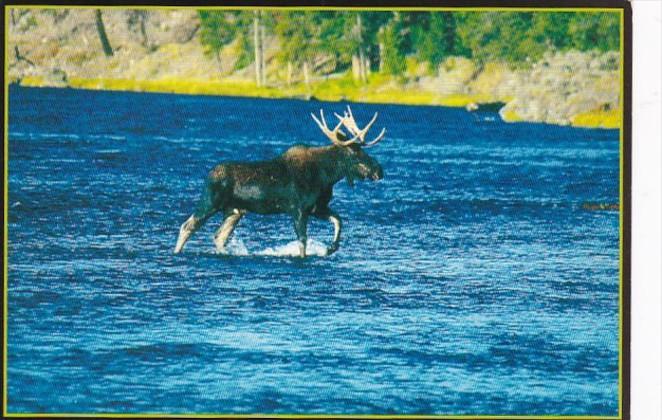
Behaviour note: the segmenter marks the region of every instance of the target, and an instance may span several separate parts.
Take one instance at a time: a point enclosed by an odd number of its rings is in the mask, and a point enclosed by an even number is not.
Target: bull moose
[[[383,170],[379,163],[363,150],[373,146],[384,138],[385,129],[372,141],[366,142],[366,134],[377,118],[377,112],[363,129],[359,128],[348,105],[343,115],[335,114],[339,121],[333,130],[328,127],[322,109],[318,118],[311,113],[312,117],[322,131],[331,141],[331,145],[320,147],[294,146],[272,160],[255,162],[234,162],[222,163],[213,168],[207,178],[205,187],[195,212],[182,224],[174,253],[180,253],[189,238],[214,214],[222,212],[225,219],[213,237],[217,252],[224,252],[226,243],[240,220],[248,212],[267,214],[285,213],[292,217],[298,242],[300,257],[306,257],[307,227],[309,216],[330,221],[334,227],[333,241],[327,252],[328,256],[339,248],[342,221],[338,214],[329,208],[334,185],[345,177],[352,186],[355,179],[367,179],[378,180],[383,178]]]

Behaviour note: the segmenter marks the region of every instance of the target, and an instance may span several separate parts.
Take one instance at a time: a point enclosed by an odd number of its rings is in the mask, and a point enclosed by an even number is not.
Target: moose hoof
[[[326,252],[326,256],[327,256],[331,255],[337,251],[339,247],[337,245],[333,245],[329,247],[328,247]]]

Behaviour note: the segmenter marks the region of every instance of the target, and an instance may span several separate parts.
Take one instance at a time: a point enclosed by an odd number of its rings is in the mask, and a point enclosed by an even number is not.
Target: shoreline
[[[474,108],[500,101],[485,95],[475,94],[454,94],[444,95],[418,89],[409,89],[405,86],[395,84],[391,81],[375,81],[362,86],[348,84],[346,78],[330,79],[315,82],[308,86],[303,85],[258,87],[254,82],[240,79],[236,80],[228,79],[209,80],[165,78],[158,80],[150,80],[73,77],[69,79],[55,81],[37,76],[26,76],[20,80],[11,80],[7,83],[24,87],[45,88],[66,88],[83,90],[170,94],[275,99],[334,102],[348,101],[357,103],[405,105],[410,106],[436,106],[456,108]],[[588,112],[574,116],[569,124],[559,124],[526,119],[504,107],[497,112],[502,120],[507,123],[526,122],[594,129],[620,129],[621,114],[619,109]]]
[[[570,44],[563,46],[544,45],[533,42],[541,50],[530,56],[480,55],[489,44],[474,46],[465,51],[447,51],[435,58],[421,53],[427,48],[402,51],[393,57],[377,55],[377,47],[386,41],[375,39],[368,43],[373,49],[371,58],[361,65],[356,55],[342,53],[338,48],[313,52],[301,51],[287,43],[288,36],[273,29],[265,38],[258,69],[254,50],[243,44],[242,37],[213,46],[208,38],[217,39],[212,25],[223,22],[227,30],[240,28],[233,21],[217,21],[194,10],[134,14],[130,9],[104,12],[102,21],[94,10],[64,10],[57,14],[32,11],[14,15],[8,25],[10,34],[7,79],[24,86],[43,87],[47,86],[97,90],[171,93],[179,94],[358,102],[367,103],[461,107],[469,111],[497,111],[504,122],[530,122],[561,126],[611,129],[620,128],[622,123],[622,56],[616,44],[600,48]],[[101,35],[96,22],[102,23],[105,35]],[[300,60],[306,57],[308,67]]]

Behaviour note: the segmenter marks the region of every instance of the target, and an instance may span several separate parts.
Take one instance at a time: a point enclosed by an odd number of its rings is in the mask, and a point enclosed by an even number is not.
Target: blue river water
[[[327,142],[308,114],[321,108],[339,112],[345,104],[297,101],[10,87],[9,102],[8,337],[8,412],[125,413],[564,414],[616,415],[618,411],[619,273],[619,212],[586,210],[584,203],[619,203],[619,132],[500,121],[497,115],[446,108],[353,104],[356,120],[365,121],[377,110],[381,113],[373,132],[388,127],[387,137],[368,152],[383,164],[386,177],[380,182],[338,183],[331,206],[345,219],[344,237],[337,254],[293,259],[295,235],[288,216],[247,215],[239,224],[227,255],[217,255],[211,238],[221,219],[213,217],[191,240],[182,254],[172,254],[179,227],[193,211],[208,171],[220,161],[271,158],[297,143],[323,145]],[[309,227],[310,249],[316,255],[332,238],[332,225],[314,220]]]

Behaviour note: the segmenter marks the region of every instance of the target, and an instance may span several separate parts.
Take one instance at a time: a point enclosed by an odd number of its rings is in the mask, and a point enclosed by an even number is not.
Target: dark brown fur
[[[351,184],[356,179],[380,179],[384,176],[381,166],[358,145],[342,146],[332,145],[323,147],[294,146],[275,159],[257,162],[230,162],[217,165],[209,174],[206,185],[196,211],[182,226],[175,252],[180,252],[188,238],[214,214],[222,211],[226,219],[214,238],[218,250],[223,252],[225,244],[241,217],[248,212],[264,214],[286,213],[291,215],[300,245],[301,256],[305,256],[305,246],[307,238],[307,223],[309,216],[331,221],[335,227],[333,243],[327,253],[332,253],[339,247],[341,218],[327,206],[332,198],[332,187],[345,177]]]

